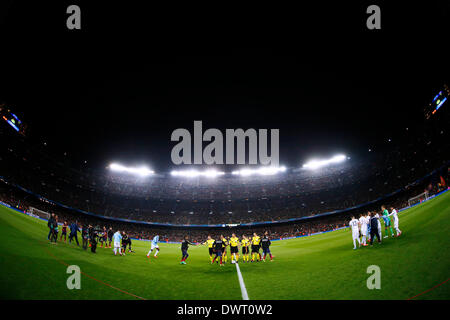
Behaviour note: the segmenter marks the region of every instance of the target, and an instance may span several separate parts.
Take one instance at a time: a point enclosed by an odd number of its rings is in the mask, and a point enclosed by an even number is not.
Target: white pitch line
[[[249,300],[248,294],[246,289],[244,281],[239,267],[238,263],[235,263],[238,276],[240,286],[243,300]]]

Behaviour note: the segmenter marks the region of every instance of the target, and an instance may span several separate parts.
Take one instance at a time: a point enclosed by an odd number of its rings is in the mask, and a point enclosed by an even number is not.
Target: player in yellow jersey
[[[233,233],[231,238],[230,239],[230,250],[232,261],[237,262],[238,262],[239,258],[239,250],[238,252],[239,239],[237,238],[235,233]]]
[[[254,233],[251,241],[252,245],[252,257],[251,262],[254,262],[256,257],[256,261],[259,262],[261,259],[260,252],[259,254],[260,242],[260,237],[255,233]]]
[[[204,245],[206,244],[208,245],[210,260],[212,264],[213,259],[213,255],[215,254],[214,250],[213,245],[215,241],[216,240],[212,239],[210,235],[208,235],[207,239],[204,244]]]
[[[244,235],[243,234],[241,242],[242,250],[243,261],[245,262],[249,262],[249,246],[250,242],[248,238]]]
[[[227,247],[229,244],[228,239],[225,237],[224,236],[223,243],[223,253],[222,251],[223,262],[226,263],[227,261]]]

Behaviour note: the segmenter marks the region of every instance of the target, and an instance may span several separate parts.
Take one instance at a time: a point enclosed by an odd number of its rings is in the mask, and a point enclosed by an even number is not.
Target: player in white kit
[[[370,239],[370,214],[366,214],[365,216],[366,228],[366,245],[368,245],[368,243],[367,243]]]
[[[382,238],[381,225],[380,219],[382,219],[378,213],[375,213],[375,217],[377,218],[378,226],[378,233],[380,237],[380,242]]]
[[[361,233],[361,238],[362,236],[361,243],[364,246],[368,245],[366,244],[367,230],[367,221],[366,217],[362,214],[361,213],[359,220],[360,227]]]
[[[396,235],[397,237],[401,235],[402,231],[399,228],[399,220],[397,211],[392,206],[391,209],[391,213],[388,215],[393,217],[394,224],[394,228],[396,231]]]
[[[352,219],[349,224],[351,228],[354,247],[353,250],[357,249],[356,244],[356,240],[358,243],[360,248],[361,243],[359,237],[359,221],[353,216],[352,215]]]
[[[159,244],[158,246],[159,240],[159,235],[155,235],[151,243],[151,248],[148,253],[147,256],[149,258],[151,253],[155,248],[156,250],[154,256],[156,259],[158,252],[159,254]]]

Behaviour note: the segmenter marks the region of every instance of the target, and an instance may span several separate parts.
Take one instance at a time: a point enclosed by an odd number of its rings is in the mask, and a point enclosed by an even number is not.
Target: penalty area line
[[[245,300],[249,300],[248,294],[246,289],[244,281],[240,270],[239,265],[238,263],[235,263],[236,268],[238,277],[241,290],[242,295],[242,299]]]

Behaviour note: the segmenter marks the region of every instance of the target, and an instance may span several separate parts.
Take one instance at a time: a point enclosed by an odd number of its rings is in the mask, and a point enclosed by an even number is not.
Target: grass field
[[[400,224],[403,234],[398,238],[385,239],[381,245],[352,250],[351,232],[347,229],[293,240],[274,241],[271,250],[275,256],[274,262],[246,263],[239,264],[250,299],[407,299],[434,288],[414,299],[450,299],[450,281],[438,286],[449,278],[450,256],[448,236],[450,224],[450,191],[436,198],[399,214]],[[46,239],[48,230],[45,222],[0,206],[0,283],[2,299],[227,299],[242,299],[241,292],[235,265],[229,263],[223,267],[210,264],[206,246],[190,247],[188,265],[179,265],[180,253],[179,244],[160,244],[161,251],[157,260],[145,258],[150,242],[133,241],[135,252],[123,257],[112,255],[112,249],[98,248],[96,255],[69,244],[50,245]],[[78,265],[82,271],[81,290],[67,290],[66,281],[70,275],[66,273],[67,265]],[[369,276],[366,272],[368,265],[378,265],[381,269],[381,290],[368,290],[365,282]]]

